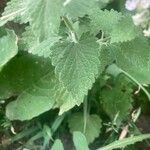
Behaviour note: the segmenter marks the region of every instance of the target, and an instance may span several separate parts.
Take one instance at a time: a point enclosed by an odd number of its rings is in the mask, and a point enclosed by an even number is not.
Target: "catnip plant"
[[[83,150],[94,149],[90,146],[98,137],[101,142],[96,149],[103,150],[109,150],[126,147],[128,145],[150,138],[150,134],[141,135],[141,132],[130,134],[130,130],[134,125],[140,114],[140,108],[136,112],[133,104],[138,94],[142,93],[147,101],[150,101],[150,96],[148,87],[150,83],[150,42],[149,38],[150,34],[150,2],[145,0],[131,0],[116,2],[112,0],[25,0],[9,0],[6,4],[0,18],[0,99],[5,105],[4,115],[11,128],[16,120],[21,122],[25,121],[31,124],[37,122],[37,119],[49,112],[51,118],[50,125],[41,125],[42,127],[35,127],[27,134],[25,129],[23,136],[18,133],[9,144],[21,139],[26,136],[30,136],[34,134],[39,138],[44,137],[44,142],[39,146],[41,150],[49,150],[49,144],[52,150],[64,150],[63,145],[57,134],[62,125],[65,129],[69,126],[69,131],[73,136],[73,147],[79,150]],[[103,140],[103,134],[113,135],[113,140],[107,136]],[[28,145],[29,142],[25,144],[25,147],[37,150]],[[137,135],[132,137],[131,135]]]

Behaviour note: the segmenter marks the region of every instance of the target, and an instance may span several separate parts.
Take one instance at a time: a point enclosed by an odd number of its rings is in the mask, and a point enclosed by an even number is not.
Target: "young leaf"
[[[63,145],[61,141],[62,140],[57,139],[57,141],[56,139],[51,149],[52,150],[64,150]]]
[[[85,131],[85,133],[82,132],[84,132],[84,121],[83,114],[81,113],[78,113],[74,114],[70,117],[68,121],[70,130],[73,134],[74,131],[79,131],[83,133],[85,136],[87,140],[88,144],[89,143],[93,142],[95,138],[99,136],[101,127],[102,127],[101,120],[99,117],[100,116],[95,115],[91,115],[87,116],[87,123]]]
[[[119,140],[112,143],[101,148],[97,149],[98,150],[111,150],[121,148],[123,148],[127,146],[135,143],[138,142],[142,141],[146,139],[150,139],[150,134],[142,134],[144,135],[135,136],[123,139],[124,140]]]
[[[17,36],[15,34],[12,30],[6,30],[6,36],[5,34],[1,36],[0,34],[0,68],[4,65],[12,58],[17,54],[18,50],[17,42],[18,40]]]
[[[78,102],[79,105],[83,100],[85,94],[87,94],[88,90],[89,89],[90,89],[95,80],[95,78],[98,73],[98,68],[100,63],[99,60],[99,54],[98,45],[96,42],[95,38],[88,34],[84,34],[81,38],[78,43],[68,42],[68,41],[56,43],[51,49],[52,51],[51,59],[52,57],[52,63],[55,67],[55,71],[60,80],[64,85],[64,86],[72,95]]]
[[[86,137],[84,136],[85,135],[80,132],[76,132],[78,131],[74,132],[73,133],[73,140],[76,150],[89,150],[87,140],[86,142]]]

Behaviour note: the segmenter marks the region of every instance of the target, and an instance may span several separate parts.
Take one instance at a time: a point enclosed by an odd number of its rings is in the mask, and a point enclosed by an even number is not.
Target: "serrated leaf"
[[[100,97],[102,101],[102,105],[104,110],[111,119],[112,120],[114,120],[115,116],[117,116],[117,122],[119,123],[126,118],[130,111],[130,110],[132,107],[131,102],[132,104],[132,89],[126,80],[121,78],[122,79],[118,79],[115,84],[114,87],[108,88],[104,88],[101,92]]]
[[[124,15],[116,11],[112,10],[108,11],[108,10],[98,10],[94,11],[90,14],[92,30],[93,31],[97,33],[101,30],[109,37],[110,37],[110,41],[111,43],[115,43],[129,41],[141,35],[141,29],[140,31],[139,27],[135,26],[130,15]]]
[[[4,66],[2,71],[0,73],[0,99],[7,99],[11,97],[12,96],[14,96],[18,95],[26,89],[32,84],[38,80],[39,78],[47,73],[51,65],[51,62],[46,60],[46,59],[41,58],[27,54],[22,54],[20,57],[20,55],[12,59],[9,63]]]
[[[12,58],[18,53],[18,48],[17,43],[18,39],[14,32],[10,30],[6,30],[6,35],[2,35],[0,38],[0,68],[4,65]]]
[[[140,31],[139,27],[135,26],[132,20],[131,16],[127,15],[123,17],[122,17],[120,21],[113,27],[113,29],[110,34],[111,39],[111,43],[116,43],[121,42],[132,41],[130,40],[134,39],[139,36],[143,34],[141,34],[141,29]]]
[[[28,51],[28,52],[33,54],[36,55],[45,57],[45,58],[50,56],[51,52],[50,48],[54,45],[54,43],[58,42],[60,38],[59,36],[48,36],[50,37],[44,40],[45,41],[40,42],[38,37],[34,33],[31,28],[32,27],[27,27],[25,32],[23,33],[21,41],[21,44],[24,48],[24,50]]]
[[[84,136],[85,135],[80,132],[76,132],[78,131],[74,132],[73,133],[73,140],[76,150],[89,150],[87,140],[86,142],[86,137]]]
[[[6,6],[1,18],[0,19],[0,26],[2,26],[9,21],[11,21],[15,19],[20,19],[24,21],[22,22],[27,22],[29,21],[29,17],[27,16],[26,15],[26,14],[28,10],[28,5],[30,0],[25,0],[27,1],[21,0],[22,1],[18,0],[12,0],[8,2],[7,1],[7,6]]]
[[[150,45],[147,40],[146,38],[142,37],[133,40],[129,42],[125,42],[121,44],[118,48],[116,46],[115,52],[116,58],[116,62],[119,67],[123,70],[127,72],[131,75],[137,80],[141,83],[149,84],[150,82],[150,49]]]
[[[39,40],[42,41],[43,39],[47,39],[50,35],[53,35],[57,33],[60,25],[60,21],[61,5],[61,0],[44,0],[46,1],[40,0],[31,0],[30,6],[31,4],[33,5],[34,3],[34,6],[30,7],[29,5],[29,13],[31,13],[31,20],[32,18],[30,25],[31,25],[34,32],[39,36]],[[42,25],[40,24],[43,23]]]
[[[95,138],[99,136],[101,127],[102,127],[101,120],[99,117],[100,116],[95,115],[91,115],[87,116],[87,123],[85,133],[82,132],[85,130],[84,129],[84,121],[83,114],[81,113],[78,113],[74,114],[70,117],[68,121],[70,130],[73,134],[74,131],[79,131],[81,132],[85,135],[86,138],[88,143],[89,143],[93,142]]]
[[[93,11],[90,15],[91,21],[91,26],[93,31],[95,31],[99,32],[101,30],[107,33],[108,35],[110,32],[119,21],[122,17],[122,14],[116,11],[112,10],[108,11],[109,10],[95,10],[97,11]]]
[[[6,113],[7,117],[11,120],[28,120],[41,114],[42,113],[51,109],[56,105],[60,107],[60,114],[61,114],[66,111],[67,111],[73,107],[76,103],[76,102],[72,97],[70,94],[57,79],[54,74],[53,71],[53,69],[49,70],[49,73],[41,77],[37,82],[33,84],[27,89],[20,94],[16,101],[14,101],[8,104],[6,108]]]
[[[22,33],[22,36],[20,40],[20,48],[21,46],[23,50],[27,51],[31,49],[37,45],[39,45],[40,41],[39,42],[39,38],[40,37],[36,36],[36,32],[35,34],[30,26],[28,26],[24,29],[26,30]]]
[[[115,46],[111,44],[112,45],[109,45],[105,46],[107,45],[102,45],[100,49],[100,58],[102,71],[109,65],[113,63],[115,59],[115,55],[114,50],[115,52]]]
[[[45,40],[42,42],[32,47],[28,50],[28,52],[34,54],[35,55],[42,56],[46,58],[46,57],[50,57],[51,53],[51,48],[55,43],[59,41],[60,37],[56,37],[55,36],[51,37],[46,40]]]
[[[63,0],[64,14],[69,14],[69,16],[74,17],[82,17],[86,14],[90,14],[88,13],[90,12],[92,8],[96,8],[98,5],[98,1],[96,0],[85,0],[87,1],[83,0]]]
[[[135,136],[123,139],[124,140],[119,140],[112,143],[108,145],[107,145],[104,147],[97,149],[98,150],[111,150],[121,148],[123,148],[127,146],[135,143],[138,142],[142,141],[146,139],[150,139],[150,134],[142,134],[144,135]]]
[[[63,145],[61,141],[62,140],[57,139],[57,141],[56,139],[51,149],[52,150],[64,150]]]
[[[79,43],[75,43],[66,41],[57,43],[50,49],[52,49],[52,53],[51,57],[52,59],[52,63],[55,67],[55,71],[60,80],[64,85],[64,86],[72,95],[78,102],[79,105],[83,100],[84,95],[86,95],[88,91],[91,87],[95,80],[95,78],[98,73],[98,68],[100,63],[98,58],[99,54],[98,45],[96,42],[95,38],[89,35],[90,34],[86,34],[81,37]]]
[[[4,25],[7,22],[15,19],[19,20],[19,22],[23,23],[30,22],[30,26],[31,25],[33,30],[35,33],[39,38],[39,40],[42,40],[50,35],[57,33],[60,23],[61,2],[60,0],[44,0],[46,1],[40,0],[27,0],[26,2],[18,0],[11,0],[10,3],[9,1],[1,18],[0,19],[0,26]],[[41,24],[42,22],[42,26]]]

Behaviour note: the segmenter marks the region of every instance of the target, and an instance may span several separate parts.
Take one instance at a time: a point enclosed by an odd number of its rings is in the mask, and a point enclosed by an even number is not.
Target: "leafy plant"
[[[99,142],[100,150],[105,149],[110,149],[121,148],[139,141],[149,138],[149,134],[136,136],[131,137],[130,130],[131,126],[130,125],[135,123],[132,112],[136,109],[134,100],[136,96],[135,88],[138,86],[145,94],[150,101],[150,95],[147,89],[144,85],[150,84],[150,39],[144,36],[140,27],[134,24],[131,13],[122,9],[123,6],[119,3],[115,6],[113,0],[43,0],[26,0],[26,1],[12,0],[8,1],[0,18],[0,100],[4,101],[5,117],[14,123],[16,120],[25,121],[34,126],[38,121],[38,126],[36,131],[25,134],[26,130],[19,136],[11,141],[12,143],[28,136],[30,140],[24,143],[30,150],[31,145],[36,147],[35,141],[44,138],[43,143],[39,145],[40,149],[49,149],[50,146],[52,150],[63,150],[64,146],[60,140],[57,132],[62,133],[65,129],[73,135],[73,146],[78,150],[91,149],[87,146],[92,144],[97,139],[101,139],[105,133],[104,141]],[[117,141],[113,143],[109,142],[109,135],[114,134],[113,142],[120,137],[117,136],[123,132],[122,129],[125,125],[130,126],[123,140]],[[19,25],[21,34],[18,34],[17,29],[13,26]],[[48,112],[49,117],[43,121],[39,120],[44,116],[44,118]],[[78,145],[80,141],[84,145]],[[103,148],[106,143],[110,144]],[[11,130],[13,125],[10,125]]]

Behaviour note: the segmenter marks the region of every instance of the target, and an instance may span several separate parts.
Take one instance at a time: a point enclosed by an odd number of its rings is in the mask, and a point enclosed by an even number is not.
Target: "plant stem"
[[[78,38],[76,33],[71,23],[67,17],[64,16],[62,17],[65,23],[65,24],[69,30],[70,30],[72,39],[74,43],[78,43]]]
[[[122,73],[125,75],[135,83],[140,87],[147,96],[150,101],[150,94],[146,89],[146,88],[139,83],[136,79],[129,74],[123,70],[121,68]]]
[[[52,135],[53,135],[61,124],[64,119],[66,115],[66,113],[65,113],[60,116],[58,116],[52,125],[51,129],[52,133]]]
[[[83,133],[87,132],[86,131],[87,124],[88,110],[88,105],[87,96],[85,96],[84,103],[83,102],[84,115],[83,113],[84,117],[84,124]]]

